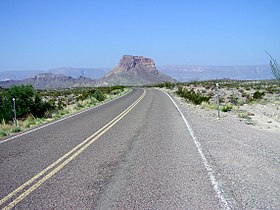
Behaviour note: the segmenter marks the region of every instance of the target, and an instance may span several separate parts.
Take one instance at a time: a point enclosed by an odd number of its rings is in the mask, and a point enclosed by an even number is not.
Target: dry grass
[[[27,130],[37,126],[40,125],[53,121],[67,115],[70,115],[86,109],[97,105],[108,101],[120,96],[128,92],[128,89],[126,89],[122,92],[119,92],[115,94],[110,97],[109,95],[106,96],[106,100],[102,102],[100,102],[94,98],[91,98],[79,101],[74,104],[66,105],[64,109],[60,110],[58,110],[54,113],[50,114],[50,118],[36,118],[30,114],[26,119],[22,120],[17,120],[17,125],[15,125],[11,122],[7,123],[3,120],[1,121],[0,128],[0,138],[5,137],[14,133],[15,133]]]

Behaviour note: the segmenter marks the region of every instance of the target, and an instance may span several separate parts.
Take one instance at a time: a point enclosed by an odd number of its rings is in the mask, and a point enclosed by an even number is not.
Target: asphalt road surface
[[[204,145],[205,129],[195,123],[194,118],[190,119],[191,125],[185,111],[166,94],[160,90],[152,89],[135,89],[126,95],[118,99],[75,116],[11,140],[0,143],[0,209],[7,209],[221,209],[256,208],[260,207],[272,209],[278,205],[277,199],[279,188],[272,190],[275,194],[256,203],[250,203],[250,191],[244,192],[236,190],[233,176],[222,163],[230,165],[232,161],[220,162],[212,158],[215,154],[209,142]],[[270,203],[270,199],[274,199],[275,206],[264,206]],[[238,196],[242,198],[239,203]]]

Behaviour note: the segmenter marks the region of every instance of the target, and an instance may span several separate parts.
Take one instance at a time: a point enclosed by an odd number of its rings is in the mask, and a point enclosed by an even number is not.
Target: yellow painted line
[[[68,152],[56,161],[55,162],[26,182],[15,190],[0,200],[0,205],[1,205],[38,179],[42,176],[48,171],[56,166],[58,167],[52,170],[52,171],[33,185],[14,200],[10,204],[3,208],[3,209],[9,209],[14,207],[17,203],[19,203],[22,199],[24,199],[27,195],[29,195],[31,192],[38,188],[41,185],[47,180],[59,171],[72,160],[88,147],[96,140],[100,137],[112,127],[133,109],[144,97],[146,95],[146,90],[144,90],[144,92],[141,97],[125,110],[111,121],[74,148]],[[63,160],[66,159],[63,163],[61,163],[60,165],[58,165]],[[74,151],[75,153],[72,156],[70,156]],[[68,159],[66,159],[69,155],[70,157]],[[77,152],[75,152],[76,150],[78,150]]]
[[[82,146],[92,138],[102,131],[103,130],[108,126],[122,115],[132,106],[138,101],[136,100],[133,104],[116,117],[111,121],[104,126],[92,135],[75,147],[68,152],[60,158],[45,169],[26,182],[18,188],[0,200],[0,205],[1,205],[16,194],[17,193],[22,190],[27,186],[29,185],[37,179],[41,177],[43,175],[48,171],[54,167],[70,155],[76,150],[80,147]]]

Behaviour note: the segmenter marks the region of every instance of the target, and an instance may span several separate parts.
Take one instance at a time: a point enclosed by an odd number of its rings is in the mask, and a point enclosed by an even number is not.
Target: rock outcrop
[[[134,68],[138,66],[139,67],[146,67],[152,69],[156,69],[155,66],[155,64],[153,60],[149,58],[146,58],[142,56],[134,56],[124,55],[121,59],[119,65],[119,67],[124,69],[125,70],[129,70]]]
[[[130,86],[146,85],[164,82],[167,81],[172,82],[176,81],[174,79],[158,71],[153,60],[142,56],[138,56],[124,55],[121,59],[118,66],[116,67],[98,82],[99,85],[132,85]]]

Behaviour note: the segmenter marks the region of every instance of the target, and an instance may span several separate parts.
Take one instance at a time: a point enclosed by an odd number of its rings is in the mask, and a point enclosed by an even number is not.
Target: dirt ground
[[[251,90],[247,91],[241,88],[236,89],[228,88],[220,88],[219,93],[222,101],[221,106],[223,106],[227,104],[231,104],[230,99],[235,98],[239,101],[243,102],[238,105],[233,105],[233,107],[230,111],[224,112],[220,111],[220,117],[223,118],[230,116],[237,118],[241,122],[256,129],[266,132],[280,133],[280,94],[274,93],[266,93],[261,99],[255,100],[249,103],[246,103],[245,98],[242,96],[251,94],[252,95],[255,90]],[[218,113],[215,107],[217,107],[217,96],[216,91],[212,89],[208,89],[200,86],[192,87],[188,87],[202,92],[207,95],[211,95],[210,99],[209,104],[195,105],[188,102],[184,99],[177,96],[174,89],[173,91],[168,90],[169,93],[176,96],[179,101],[183,104],[189,108],[194,112],[207,115],[214,120],[218,120]]]

